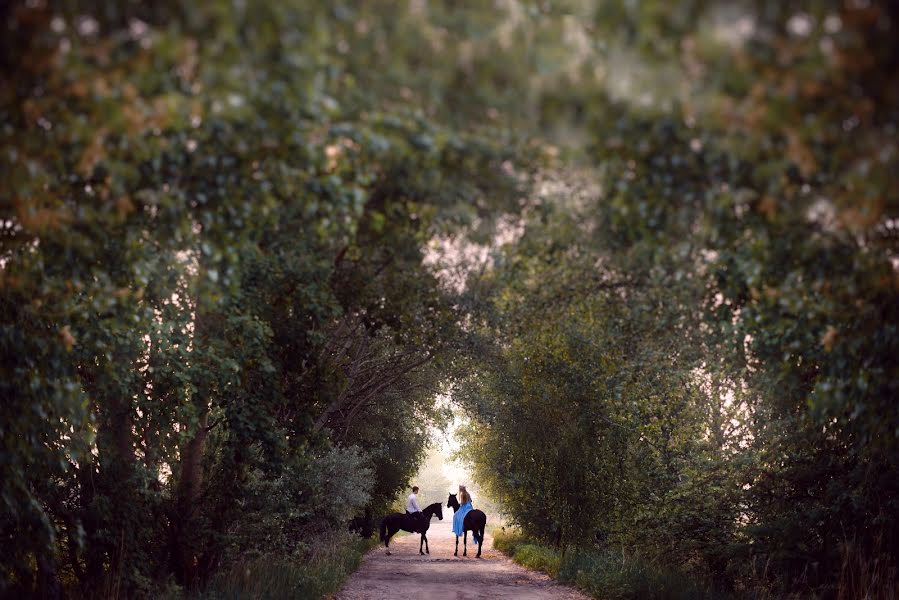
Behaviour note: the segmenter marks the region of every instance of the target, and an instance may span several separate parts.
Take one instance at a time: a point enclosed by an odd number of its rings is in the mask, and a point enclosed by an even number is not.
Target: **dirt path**
[[[455,538],[451,530],[452,511],[442,522],[433,519],[428,535],[430,555],[420,556],[418,551],[420,536],[416,534],[391,539],[391,556],[386,555],[383,545],[368,553],[359,569],[336,596],[337,600],[425,599],[462,600],[481,598],[495,598],[529,600],[553,599],[566,600],[587,600],[587,596],[555,582],[544,574],[530,571],[516,564],[493,548],[492,538],[488,533],[481,559],[476,559],[477,548],[469,533],[468,558],[462,558],[462,542],[460,538],[459,557],[453,557]]]

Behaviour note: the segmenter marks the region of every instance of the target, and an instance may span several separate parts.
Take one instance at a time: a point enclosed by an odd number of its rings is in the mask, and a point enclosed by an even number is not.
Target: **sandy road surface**
[[[493,598],[527,600],[557,599],[564,600],[587,600],[587,596],[555,582],[543,574],[530,571],[516,564],[492,547],[492,538],[488,533],[481,559],[476,559],[477,548],[469,534],[467,559],[462,557],[462,540],[460,539],[458,558],[453,556],[455,538],[451,531],[452,511],[441,521],[433,518],[428,534],[431,555],[420,556],[418,551],[420,536],[416,534],[391,539],[392,556],[386,556],[383,544],[369,553],[358,570],[336,596],[337,600],[428,599],[450,600],[489,599]]]

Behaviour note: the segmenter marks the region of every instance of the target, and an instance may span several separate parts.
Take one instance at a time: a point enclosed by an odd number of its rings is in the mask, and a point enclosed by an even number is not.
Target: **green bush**
[[[495,548],[513,557],[517,548],[517,547],[525,542],[522,534],[516,531],[497,531],[493,533],[493,543]]]
[[[711,590],[699,581],[678,570],[667,568],[620,550],[607,549],[603,551],[574,551],[566,553],[559,576],[561,580],[572,583],[596,597],[611,599],[636,599],[650,598],[662,600],[715,598],[724,596]]]
[[[534,544],[522,544],[516,549],[515,560],[524,566],[529,568],[543,571],[553,577],[558,577],[562,563],[563,557],[556,551],[547,547]]]
[[[198,596],[196,600],[234,600],[250,598],[263,598],[271,600],[288,599],[308,599],[319,598],[335,593],[350,574],[357,569],[363,556],[374,545],[373,541],[341,534],[329,540],[323,540],[312,555],[303,559],[280,556],[262,556],[237,563],[214,578],[204,593]]]
[[[724,597],[686,574],[676,570],[667,568],[620,550],[583,550],[573,549],[563,552],[529,540],[519,532],[499,532],[494,535],[494,547],[507,554],[516,562],[528,568],[539,570],[565,583],[575,585],[595,597],[610,600],[647,599],[669,600],[688,599],[707,599]]]

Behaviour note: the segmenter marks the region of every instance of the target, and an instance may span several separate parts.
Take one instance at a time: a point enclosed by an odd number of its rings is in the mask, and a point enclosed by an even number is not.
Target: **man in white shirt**
[[[421,515],[421,509],[418,504],[417,499],[417,494],[419,490],[418,486],[412,486],[412,493],[408,496],[406,506],[406,514],[414,514]]]

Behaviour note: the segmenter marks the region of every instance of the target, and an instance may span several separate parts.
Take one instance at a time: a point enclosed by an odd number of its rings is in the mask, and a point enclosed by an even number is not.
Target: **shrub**
[[[576,551],[566,553],[559,576],[561,580],[573,583],[596,597],[607,599],[640,599],[649,598],[663,600],[716,598],[725,596],[715,592],[695,578],[678,570],[666,567],[618,549]]]
[[[493,547],[511,556],[514,556],[516,548],[521,544],[526,543],[522,534],[513,530],[503,531],[497,531],[493,533]]]
[[[547,547],[534,544],[522,544],[517,547],[515,554],[515,560],[525,567],[542,571],[553,577],[558,577],[562,563],[562,555],[557,551]]]
[[[305,599],[321,598],[338,590],[348,575],[357,569],[365,552],[373,546],[374,542],[346,534],[339,534],[324,539],[314,547],[313,553],[307,557],[264,556],[236,563],[213,579],[205,591],[196,600],[233,600],[249,598],[264,598],[272,600]]]
[[[563,553],[555,549],[529,540],[519,532],[499,532],[494,535],[494,547],[510,556],[515,561],[528,568],[540,570],[565,583],[573,584],[597,598],[608,600],[652,599],[662,600],[697,599],[711,599],[725,596],[684,573],[658,564],[627,552],[610,548],[603,550],[593,549],[587,550],[571,549]]]

